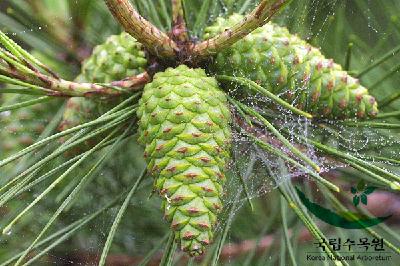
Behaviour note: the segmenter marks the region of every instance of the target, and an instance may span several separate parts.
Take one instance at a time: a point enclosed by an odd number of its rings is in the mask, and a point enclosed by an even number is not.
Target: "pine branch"
[[[131,90],[135,90],[139,88],[142,88],[146,83],[150,82],[151,78],[148,72],[144,72],[140,74],[139,74],[136,76],[128,77],[124,79],[119,81],[115,81],[110,84],[113,86],[124,88],[128,88]]]
[[[159,57],[167,59],[171,59],[175,58],[175,55],[178,50],[177,44],[164,33],[144,18],[136,11],[128,0],[105,0],[106,4],[113,15],[128,33],[130,34],[146,47],[149,52]]]
[[[188,41],[189,37],[187,31],[186,23],[184,17],[184,11],[182,3],[182,0],[171,0],[172,4],[172,12],[173,16],[172,27],[172,37],[174,41],[183,43]]]
[[[129,77],[121,81],[116,81],[111,84],[80,83],[51,77],[41,73],[35,68],[33,75],[26,75],[22,72],[13,73],[12,70],[5,72],[0,68],[0,72],[6,76],[0,75],[0,81],[11,84],[23,86],[26,86],[33,90],[41,91],[43,95],[58,97],[82,97],[105,96],[119,96],[142,88],[144,84],[150,81],[149,75],[145,72],[133,77]]]
[[[89,97],[99,95],[116,96],[140,89],[150,80],[149,74],[145,72],[133,77],[129,77],[121,81],[117,81],[111,84],[79,83],[62,79],[48,67],[22,48],[5,34],[0,31],[0,42],[4,48],[0,47],[0,82],[22,86],[43,95],[63,97]]]
[[[51,96],[73,97],[77,96],[82,97],[105,96],[113,97],[131,93],[138,90],[142,89],[145,84],[151,81],[150,75],[146,72],[144,72],[135,76],[128,77],[122,80],[118,81],[111,82],[110,84],[86,83],[80,83],[61,79],[57,80],[52,78],[48,81],[49,87],[53,92],[48,94]],[[45,78],[49,77],[42,77],[45,82]]]
[[[257,28],[266,24],[276,13],[282,9],[282,7],[289,3],[292,0],[263,0],[258,6],[239,23],[231,28],[212,38],[208,40],[202,42],[196,45],[193,49],[193,53],[195,57],[200,58],[204,58],[211,55],[215,54],[229,47],[250,33]]]

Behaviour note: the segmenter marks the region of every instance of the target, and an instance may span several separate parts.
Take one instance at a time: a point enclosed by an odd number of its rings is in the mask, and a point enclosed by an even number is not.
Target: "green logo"
[[[346,212],[336,213],[313,202],[308,199],[303,192],[296,187],[297,193],[301,201],[309,211],[321,220],[327,223],[336,227],[347,229],[360,229],[369,227],[374,226],[388,219],[391,215],[383,217],[369,217],[365,215],[359,213],[353,212]],[[367,206],[368,202],[368,195],[373,193],[376,188],[375,187],[367,186],[361,181],[357,186],[357,188],[352,187],[350,192],[354,195],[353,198],[353,204],[357,207],[361,203]]]
[[[353,197],[353,205],[357,207],[361,201],[362,204],[367,205],[368,203],[368,195],[373,193],[373,192],[376,188],[377,187],[370,186],[366,186],[365,182],[362,179],[357,185],[357,187],[351,187],[351,192],[354,196]]]

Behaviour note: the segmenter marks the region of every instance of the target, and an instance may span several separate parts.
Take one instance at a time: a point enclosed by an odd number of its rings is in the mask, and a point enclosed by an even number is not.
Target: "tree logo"
[[[361,201],[362,204],[367,205],[368,203],[368,195],[373,193],[376,188],[377,187],[370,186],[366,186],[365,182],[362,179],[357,185],[356,187],[351,187],[351,192],[354,196],[353,197],[353,203],[355,207],[357,207]]]
[[[347,229],[360,229],[369,227],[374,226],[382,222],[391,217],[391,215],[386,216],[382,217],[372,217],[356,212],[345,211],[336,213],[324,207],[309,200],[302,191],[300,191],[296,186],[296,190],[300,200],[309,211],[318,218],[323,221],[333,226],[342,228]],[[376,188],[372,186],[366,186],[365,182],[360,181],[356,187],[351,187],[350,191],[353,195],[353,205],[356,207],[360,205],[360,201],[364,205],[368,205],[368,195],[372,194]]]

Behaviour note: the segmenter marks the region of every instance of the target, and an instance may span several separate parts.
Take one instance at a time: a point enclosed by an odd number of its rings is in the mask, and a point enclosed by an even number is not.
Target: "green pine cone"
[[[0,121],[1,125],[0,136],[0,157],[4,158],[34,143],[38,138],[52,118],[60,103],[58,100],[44,103],[41,103],[26,107],[0,113]],[[2,105],[10,105],[37,98],[36,96],[15,94],[2,94]]]
[[[155,188],[163,199],[163,207],[166,219],[171,223],[171,227],[175,232],[175,239],[183,250],[194,256],[203,253],[205,246],[213,240],[213,229],[222,206],[221,200],[225,178],[224,171],[225,165],[229,157],[229,146],[231,135],[229,126],[230,114],[225,94],[219,88],[216,79],[206,76],[205,71],[201,69],[191,69],[183,64],[174,69],[169,68],[164,72],[156,73],[153,81],[145,86],[142,98],[139,103],[138,116],[140,120],[139,127],[139,143],[146,145],[145,156],[148,163],[148,171],[155,179]]]
[[[212,65],[213,69],[216,73],[249,78],[289,101],[299,108],[309,112],[317,117],[342,118],[376,116],[378,111],[376,99],[368,94],[368,90],[359,84],[358,80],[352,77],[337,64],[331,60],[324,57],[318,49],[313,47],[298,37],[289,33],[288,29],[269,23],[257,29],[225,51],[218,54]],[[242,15],[234,14],[227,19],[218,18],[215,24],[205,29],[205,39],[210,38],[239,22],[243,19]]]
[[[119,35],[114,35],[109,37],[104,44],[99,45],[95,47],[91,56],[83,63],[81,73],[75,80],[82,82],[107,83],[112,81],[119,80],[129,76],[137,75],[145,71],[147,64],[147,60],[142,45],[127,33],[124,32]],[[114,99],[110,101],[102,100],[88,99],[80,97],[75,97],[68,100],[62,123],[59,129],[64,130],[92,120],[98,117],[113,107],[120,102],[120,98]]]
[[[112,81],[119,80],[129,76],[133,76],[142,73],[145,69],[147,65],[147,59],[142,45],[138,42],[132,36],[125,32],[124,32],[119,35],[110,36],[104,43],[95,47],[91,56],[83,63],[82,70],[82,77],[84,81],[98,83],[108,83]]]

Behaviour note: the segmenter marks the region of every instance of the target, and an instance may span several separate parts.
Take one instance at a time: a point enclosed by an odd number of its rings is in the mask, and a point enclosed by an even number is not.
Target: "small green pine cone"
[[[83,63],[82,70],[82,79],[88,82],[101,83],[108,83],[112,81],[119,80],[129,76],[137,75],[145,71],[147,64],[146,56],[142,45],[126,32],[124,32],[119,35],[112,35],[102,44],[95,47],[91,56]]]
[[[163,207],[166,219],[171,223],[171,227],[175,232],[176,241],[180,244],[181,249],[194,256],[203,253],[205,246],[212,241],[214,226],[217,220],[217,215],[223,206],[221,201],[225,177],[224,173],[225,165],[229,157],[229,149],[231,134],[229,125],[230,117],[230,112],[225,94],[220,90],[217,81],[213,78],[207,77],[203,69],[191,69],[183,64],[174,69],[169,68],[164,72],[156,73],[153,81],[145,86],[142,98],[139,103],[138,116],[140,120],[139,127],[139,142],[146,146],[145,151],[145,157],[148,163],[148,171],[155,179],[155,188],[163,199]]]
[[[91,56],[83,63],[81,73],[75,80],[82,82],[107,83],[112,81],[119,80],[129,76],[137,75],[145,71],[147,64],[146,56],[142,46],[139,42],[127,33],[124,32],[119,35],[114,35],[109,37],[104,44],[99,45],[95,47]],[[64,130],[92,120],[98,117],[121,101],[120,98],[109,101],[101,100],[88,99],[80,97],[75,97],[68,100],[62,123],[59,129]]]
[[[277,95],[281,96],[301,109],[309,112],[317,117],[340,118],[376,116],[378,111],[376,99],[371,96],[366,88],[360,85],[358,80],[352,77],[338,65],[331,60],[324,57],[318,49],[313,47],[298,37],[289,33],[288,29],[269,23],[257,29],[228,49],[218,54],[212,66],[213,70],[217,73],[248,78],[267,88]],[[210,38],[241,21],[244,17],[235,13],[227,19],[218,18],[215,24],[205,29],[205,39]]]

